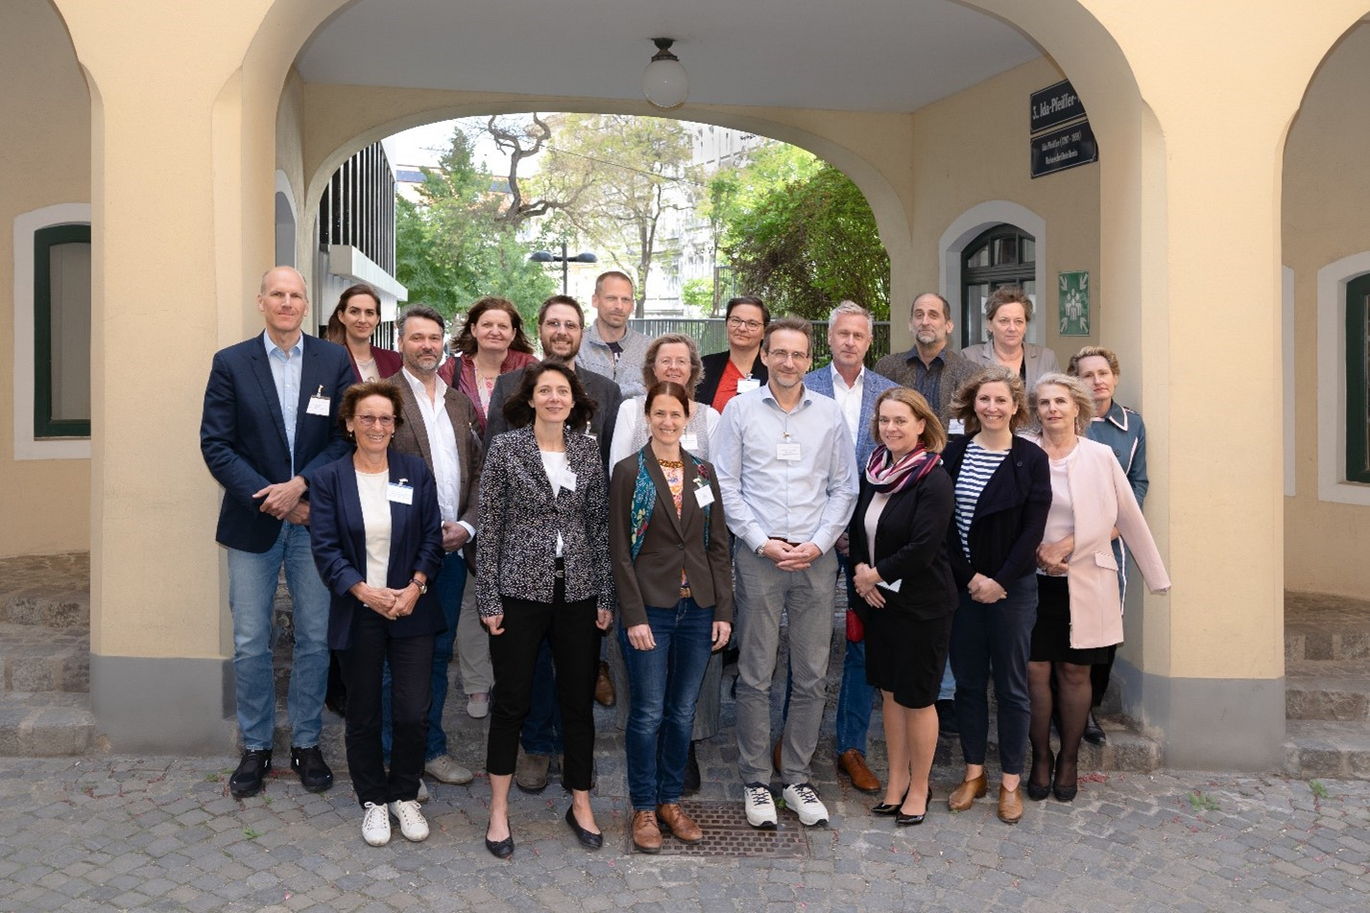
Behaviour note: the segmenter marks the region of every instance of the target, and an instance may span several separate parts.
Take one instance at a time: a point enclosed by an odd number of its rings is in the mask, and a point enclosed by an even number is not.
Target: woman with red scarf
[[[854,586],[859,598],[854,608],[865,627],[867,681],[882,691],[889,770],[885,800],[871,809],[875,815],[894,816],[899,827],[922,824],[931,798],[929,779],[938,736],[938,720],[935,705],[947,656],[958,597],[946,549],[946,533],[953,511],[953,486],[937,455],[946,443],[945,433],[925,398],[914,390],[898,386],[880,394],[871,432],[880,441],[865,468],[849,533]]]

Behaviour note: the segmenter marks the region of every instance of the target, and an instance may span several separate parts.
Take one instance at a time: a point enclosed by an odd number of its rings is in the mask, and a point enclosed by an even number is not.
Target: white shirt
[[[387,495],[389,472],[367,473],[356,470],[356,476],[364,529],[367,560],[366,565],[366,581],[368,585],[377,588],[386,588],[388,579],[388,564],[392,527],[391,511]]]
[[[461,473],[455,431],[444,404],[447,386],[441,378],[435,376],[435,399],[430,399],[427,391],[422,382],[413,376],[406,367],[401,372],[413,391],[423,418],[429,444],[441,517],[444,522],[460,522],[472,537],[476,531],[459,519],[458,508],[460,495]]]
[[[858,433],[863,392],[865,369],[863,364],[857,375],[855,382],[849,386],[834,364],[830,367],[833,383],[833,398],[841,409],[853,442],[859,438]]]
[[[563,451],[540,451],[541,461],[555,497],[563,487],[570,488],[575,487],[566,485],[565,475],[569,467],[569,459],[567,453]],[[561,532],[558,528],[554,555],[559,558],[563,556],[564,542]]]

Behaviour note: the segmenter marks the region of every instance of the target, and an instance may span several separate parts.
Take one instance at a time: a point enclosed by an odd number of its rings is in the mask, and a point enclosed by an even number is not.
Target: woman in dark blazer
[[[619,637],[628,677],[631,706],[626,728],[627,769],[633,812],[631,831],[634,844],[642,852],[657,853],[661,846],[661,825],[685,843],[699,842],[704,834],[679,806],[696,705],[711,652],[721,649],[731,634],[732,590],[728,537],[719,488],[712,466],[681,449],[680,438],[688,423],[691,404],[686,388],[674,382],[657,382],[648,389],[643,406],[650,437],[645,447],[616,464],[610,490],[610,541],[615,581],[622,613]]]
[[[964,781],[954,789],[947,803],[953,811],[964,811],[988,790],[984,764],[988,734],[987,684],[992,666],[997,704],[999,753],[1002,776],[998,806],[999,819],[1011,824],[1021,819],[1023,807],[1019,786],[1026,752],[1030,713],[1027,670],[1031,633],[1036,617],[1036,550],[1042,540],[1051,503],[1051,489],[1048,460],[1039,446],[1013,434],[1028,422],[1025,387],[1018,373],[1000,365],[982,369],[962,386],[952,402],[952,416],[965,422],[966,436],[950,443],[942,456],[954,483],[955,509],[948,531],[948,552],[957,585],[963,589],[953,627],[949,657],[956,680],[955,704],[965,765]]]
[[[608,547],[607,487],[597,441],[567,428],[584,429],[595,406],[572,370],[560,362],[549,361],[525,368],[517,391],[504,403],[504,415],[513,429],[493,439],[482,471],[477,591],[478,609],[489,633],[495,679],[486,763],[492,794],[485,846],[499,858],[509,858],[514,848],[508,817],[508,795],[517,760],[519,731],[530,709],[534,668],[540,644],[546,638],[552,650],[565,748],[562,780],[573,796],[564,819],[583,845],[594,850],[603,844],[588,800],[592,774],[594,731],[592,708],[601,631],[610,627],[615,596]]]
[[[726,306],[726,330],[729,343],[727,350],[702,357],[702,378],[695,391],[695,401],[711,406],[720,414],[730,399],[738,393],[764,385],[768,380],[768,369],[758,356],[765,328],[771,319],[769,311],[761,298],[749,294],[731,299]]]
[[[340,422],[357,446],[355,453],[320,469],[310,488],[311,546],[321,579],[331,594],[329,644],[339,657],[347,689],[346,742],[349,769],[363,813],[363,837],[370,845],[384,845],[390,839],[390,815],[397,817],[404,837],[416,841],[426,839],[429,830],[416,799],[424,761],[434,636],[446,628],[442,611],[428,584],[437,574],[443,559],[440,516],[433,479],[421,458],[388,449],[402,411],[399,393],[388,383],[371,381],[348,388],[340,407]],[[387,660],[392,674],[392,749],[389,772],[384,765],[381,737],[382,672]]]
[[[946,435],[924,396],[906,387],[895,387],[880,394],[872,422],[872,437],[880,441],[864,469],[856,508],[848,530],[854,587],[859,597],[853,607],[866,627],[866,673],[869,683],[881,689],[890,770],[885,800],[871,810],[876,814],[895,816],[898,827],[922,824],[930,801],[929,777],[940,729],[935,705],[946,660],[957,596],[946,548],[946,532],[953,510],[952,484],[937,455],[946,444]]]

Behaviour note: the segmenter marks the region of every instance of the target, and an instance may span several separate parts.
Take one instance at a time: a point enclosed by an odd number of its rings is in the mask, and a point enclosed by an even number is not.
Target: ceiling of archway
[[[296,64],[306,81],[349,84],[641,100],[641,75],[654,50],[650,38],[660,35],[677,38],[675,49],[690,77],[690,103],[791,107],[865,111],[912,111],[1042,55],[1040,50],[1012,26],[949,0],[684,0],[469,0],[358,0],[322,26],[303,49]]]

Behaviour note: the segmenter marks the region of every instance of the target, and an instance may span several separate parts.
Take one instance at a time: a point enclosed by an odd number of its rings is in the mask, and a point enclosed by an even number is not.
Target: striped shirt
[[[966,559],[970,561],[969,534],[979,498],[991,477],[1008,455],[1009,451],[988,451],[972,440],[968,444],[955,485],[955,519]]]

